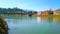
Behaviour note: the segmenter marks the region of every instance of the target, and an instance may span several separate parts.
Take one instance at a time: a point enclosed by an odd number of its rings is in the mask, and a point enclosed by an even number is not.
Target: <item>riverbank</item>
[[[3,18],[4,17],[0,16],[0,34],[8,34],[8,26],[6,22]]]
[[[46,16],[39,16],[42,17],[51,17],[56,18],[60,18],[60,15],[48,15]]]

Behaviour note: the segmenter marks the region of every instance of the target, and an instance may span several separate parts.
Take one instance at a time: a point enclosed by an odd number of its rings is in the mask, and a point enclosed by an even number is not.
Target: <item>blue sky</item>
[[[0,0],[0,7],[5,8],[10,8],[17,7],[22,9],[35,10],[37,11],[48,10],[51,8],[52,9],[59,9],[60,7],[60,0]]]

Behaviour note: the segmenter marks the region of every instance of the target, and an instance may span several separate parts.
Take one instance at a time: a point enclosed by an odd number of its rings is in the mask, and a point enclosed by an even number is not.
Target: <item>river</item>
[[[42,17],[35,17],[23,16],[8,16],[4,17],[4,18],[8,25],[9,29],[8,34],[60,34],[60,19],[59,18],[55,18],[51,17],[52,18]]]

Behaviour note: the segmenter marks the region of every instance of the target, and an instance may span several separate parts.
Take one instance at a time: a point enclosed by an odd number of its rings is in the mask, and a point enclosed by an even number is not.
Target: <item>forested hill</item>
[[[0,14],[23,14],[31,12],[32,13],[37,11],[32,11],[28,10],[28,11],[22,9],[16,8],[0,8]]]
[[[26,12],[24,10],[17,8],[0,8],[0,14],[4,14],[15,13],[21,13]]]

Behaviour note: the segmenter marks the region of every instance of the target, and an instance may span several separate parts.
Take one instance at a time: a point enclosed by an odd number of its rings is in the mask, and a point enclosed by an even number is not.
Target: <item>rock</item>
[[[5,30],[1,27],[0,28],[0,32],[3,32],[4,34]]]
[[[8,26],[6,22],[7,21],[3,21],[5,20],[1,17],[3,16],[0,16],[0,33],[4,34],[2,33],[8,33]]]

